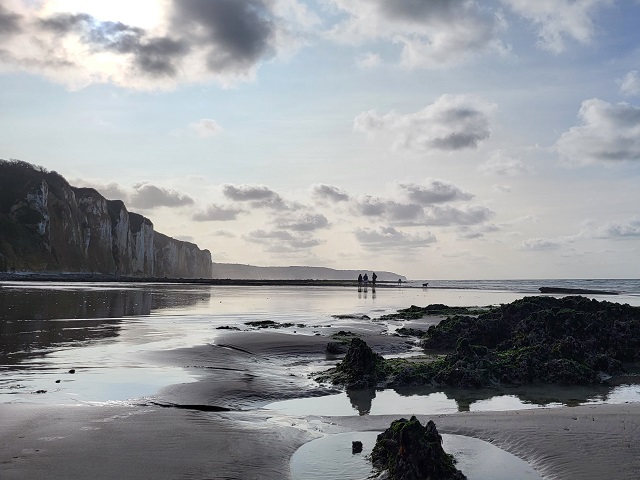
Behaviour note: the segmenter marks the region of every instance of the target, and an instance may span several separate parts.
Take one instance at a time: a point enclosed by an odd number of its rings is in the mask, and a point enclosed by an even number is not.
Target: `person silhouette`
[[[372,285],[375,285],[377,277],[376,273],[374,271],[372,274]]]
[[[368,275],[366,272],[363,277],[363,281],[366,286],[368,283]]]

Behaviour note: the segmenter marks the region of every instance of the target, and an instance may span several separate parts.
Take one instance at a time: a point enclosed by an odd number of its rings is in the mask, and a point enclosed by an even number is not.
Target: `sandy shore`
[[[325,354],[326,337],[267,332],[231,332],[220,337],[215,344],[157,353],[158,361],[191,369],[201,374],[200,381],[165,388],[153,398],[126,405],[78,406],[39,406],[20,404],[0,404],[0,479],[134,478],[251,479],[289,479],[289,458],[300,445],[322,434],[368,430],[383,431],[396,416],[310,417],[289,417],[260,409],[261,405],[274,400],[328,392],[313,387],[306,375],[310,367],[327,361]],[[449,415],[420,416],[421,420],[433,419],[441,432],[468,435],[488,441],[529,462],[547,479],[600,480],[604,478],[640,479],[640,404],[623,404],[501,412],[462,413]],[[404,339],[367,331],[374,350],[387,353],[408,348]]]

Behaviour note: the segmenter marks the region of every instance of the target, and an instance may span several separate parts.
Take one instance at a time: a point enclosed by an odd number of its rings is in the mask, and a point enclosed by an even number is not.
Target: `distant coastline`
[[[15,273],[0,273],[0,281],[25,282],[68,282],[135,283],[197,284],[221,286],[319,286],[346,287],[358,287],[357,279],[349,280],[306,279],[227,279],[193,278],[143,277],[125,276],[91,273],[28,272],[17,272]],[[394,281],[377,281],[375,287],[382,288],[396,288],[400,286],[404,288],[419,288],[408,284],[404,279],[401,283]],[[370,282],[369,287],[374,287]]]

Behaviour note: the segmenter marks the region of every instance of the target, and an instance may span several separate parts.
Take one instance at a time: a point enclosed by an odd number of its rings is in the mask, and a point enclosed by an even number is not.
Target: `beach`
[[[180,333],[187,320],[180,315],[161,314],[167,305],[129,324],[121,318],[116,338],[112,332],[101,352],[110,352],[115,338],[129,347],[135,342],[142,343],[139,327],[144,320],[149,347],[135,349],[136,366],[186,370],[192,377],[187,381],[165,384],[149,395],[124,400],[64,401],[63,392],[69,394],[89,376],[90,366],[80,365],[72,375],[59,367],[54,376],[43,376],[41,381],[53,383],[53,378],[62,378],[65,391],[37,394],[32,390],[42,386],[35,381],[28,395],[26,391],[0,403],[0,477],[9,479],[28,478],[148,478],[275,479],[290,478],[289,460],[298,447],[318,437],[346,432],[383,431],[400,414],[348,415],[289,414],[263,407],[280,400],[336,394],[339,390],[327,385],[317,385],[308,375],[335,363],[338,358],[327,354],[325,347],[335,333],[347,330],[357,334],[377,352],[385,356],[409,354],[414,347],[409,338],[390,334],[390,323],[369,321],[363,317],[390,311],[402,298],[354,298],[355,308],[341,293],[307,292],[304,297],[294,297],[283,291],[264,291],[251,319],[290,319],[291,326],[276,328],[217,329],[242,326],[247,318],[237,319],[245,298],[237,292],[225,297],[215,291],[204,301],[202,289],[195,295],[189,290],[188,308],[200,336],[192,339],[193,331]],[[441,433],[464,435],[484,440],[528,462],[544,479],[632,479],[640,477],[640,446],[636,440],[640,432],[640,402],[494,411],[463,411],[459,413],[416,413],[423,422],[434,419]],[[225,310],[214,324],[205,312],[226,304]],[[290,312],[277,314],[273,296],[279,294],[278,305],[289,305]],[[174,335],[165,337],[157,333],[164,320]],[[439,318],[424,318],[413,325],[420,327],[439,322]],[[321,309],[333,311],[341,319],[326,315]],[[68,351],[56,361],[69,362]],[[302,328],[301,318],[313,319]],[[125,355],[122,344],[114,353]],[[237,306],[227,305],[236,298]]]

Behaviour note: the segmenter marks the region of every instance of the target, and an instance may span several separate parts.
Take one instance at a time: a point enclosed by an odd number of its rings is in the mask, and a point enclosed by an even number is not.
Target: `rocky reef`
[[[558,298],[539,296],[525,298],[496,308],[476,316],[458,315],[452,316],[429,328],[421,341],[426,351],[449,352],[421,359],[384,359],[373,352],[363,354],[368,346],[353,342],[344,360],[335,367],[318,375],[317,379],[352,388],[427,385],[473,388],[540,383],[553,384],[586,384],[599,383],[610,376],[624,372],[624,363],[640,360],[640,308],[576,296]],[[353,362],[351,358],[368,359],[364,361]]]
[[[146,277],[211,278],[212,265],[210,251],[198,249],[196,244],[179,241],[154,231],[153,223],[147,218],[127,210],[125,204],[119,200],[107,200],[94,189],[73,187],[59,174],[19,161],[0,161],[0,271],[44,271],[85,272]]]
[[[390,480],[420,480],[424,479],[437,480],[465,480],[466,476],[455,467],[455,460],[453,456],[445,452],[442,446],[442,436],[438,433],[435,423],[430,420],[424,427],[416,417],[412,416],[409,421],[404,418],[393,421],[390,427],[377,437],[376,443],[371,454],[371,460],[375,469],[386,474]]]

